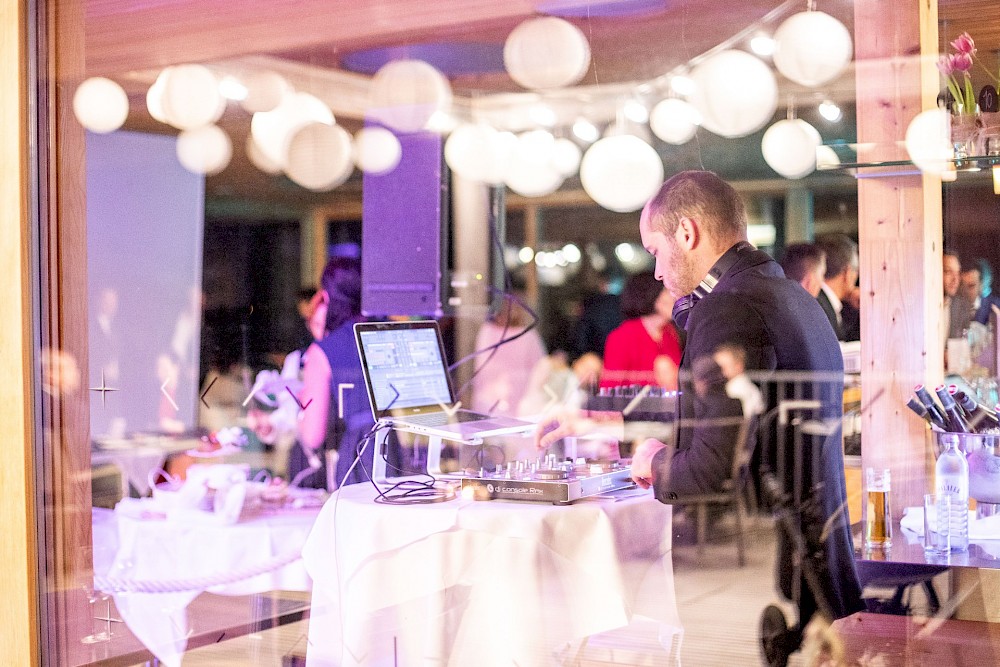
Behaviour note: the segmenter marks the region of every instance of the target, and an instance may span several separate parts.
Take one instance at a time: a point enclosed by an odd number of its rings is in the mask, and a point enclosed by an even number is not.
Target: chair
[[[684,496],[671,502],[675,505],[696,505],[696,542],[699,556],[703,553],[706,538],[709,505],[718,505],[731,507],[735,512],[737,557],[739,567],[745,566],[745,548],[744,521],[749,510],[745,504],[748,498],[752,499],[756,498],[750,473],[750,463],[753,452],[755,417],[752,415],[741,420],[729,478],[723,482],[721,490],[717,492]]]

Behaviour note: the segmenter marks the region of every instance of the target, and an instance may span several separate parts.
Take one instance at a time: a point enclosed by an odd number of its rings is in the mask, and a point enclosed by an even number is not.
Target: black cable
[[[512,290],[512,282],[510,272],[503,258],[503,248],[498,236],[495,221],[495,216],[490,216],[490,230],[491,240],[500,259],[504,280],[504,289],[500,293],[506,301],[508,312],[501,338],[497,343],[472,353],[455,362],[447,369],[452,373],[457,367],[478,356],[489,351],[490,355],[461,387],[457,393],[456,398],[461,397],[469,387],[472,381],[492,359],[500,346],[524,336],[538,325],[539,318],[536,312],[514,294]],[[509,338],[506,337],[509,329],[510,315],[513,309],[514,301],[523,308],[531,318],[530,324],[517,334]],[[491,286],[487,289],[493,294],[499,291]]]
[[[375,502],[380,504],[409,505],[437,503],[455,499],[457,496],[452,489],[435,486],[438,481],[434,476],[427,473],[418,473],[430,481],[421,481],[413,479],[401,480],[384,490],[379,487],[370,471],[366,468],[359,451],[357,462],[368,478],[376,492]],[[389,463],[388,458],[385,453],[376,452],[375,455],[381,455],[387,467],[399,472],[406,472]],[[361,442],[367,441],[380,428],[377,424]]]

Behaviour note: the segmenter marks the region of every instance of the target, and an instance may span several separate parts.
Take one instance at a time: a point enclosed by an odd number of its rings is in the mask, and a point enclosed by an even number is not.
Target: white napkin
[[[969,539],[974,541],[989,540],[1000,540],[1000,515],[976,519],[975,512],[969,511]],[[923,535],[923,507],[906,507],[900,523],[902,528],[912,531],[918,535]]]

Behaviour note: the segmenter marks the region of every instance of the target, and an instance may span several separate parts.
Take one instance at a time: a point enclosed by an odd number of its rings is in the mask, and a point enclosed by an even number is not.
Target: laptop
[[[536,427],[533,423],[506,417],[488,415],[462,409],[456,402],[437,320],[400,322],[367,322],[354,324],[355,336],[373,415],[376,421],[391,422],[396,428],[451,440],[474,441],[487,437],[531,431]]]

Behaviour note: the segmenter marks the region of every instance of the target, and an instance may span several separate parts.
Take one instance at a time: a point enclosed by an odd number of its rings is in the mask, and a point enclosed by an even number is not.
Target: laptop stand
[[[452,475],[441,470],[441,458],[442,442],[445,438],[439,435],[431,435],[397,424],[390,420],[381,420],[375,436],[375,449],[373,459],[372,479],[376,483],[386,483],[390,481],[387,472],[386,458],[388,454],[387,440],[390,430],[414,433],[420,435],[425,435],[429,438],[428,443],[427,473],[436,478],[457,478],[461,475]],[[457,434],[446,439],[460,444],[477,446],[483,443],[483,438],[463,439]]]

